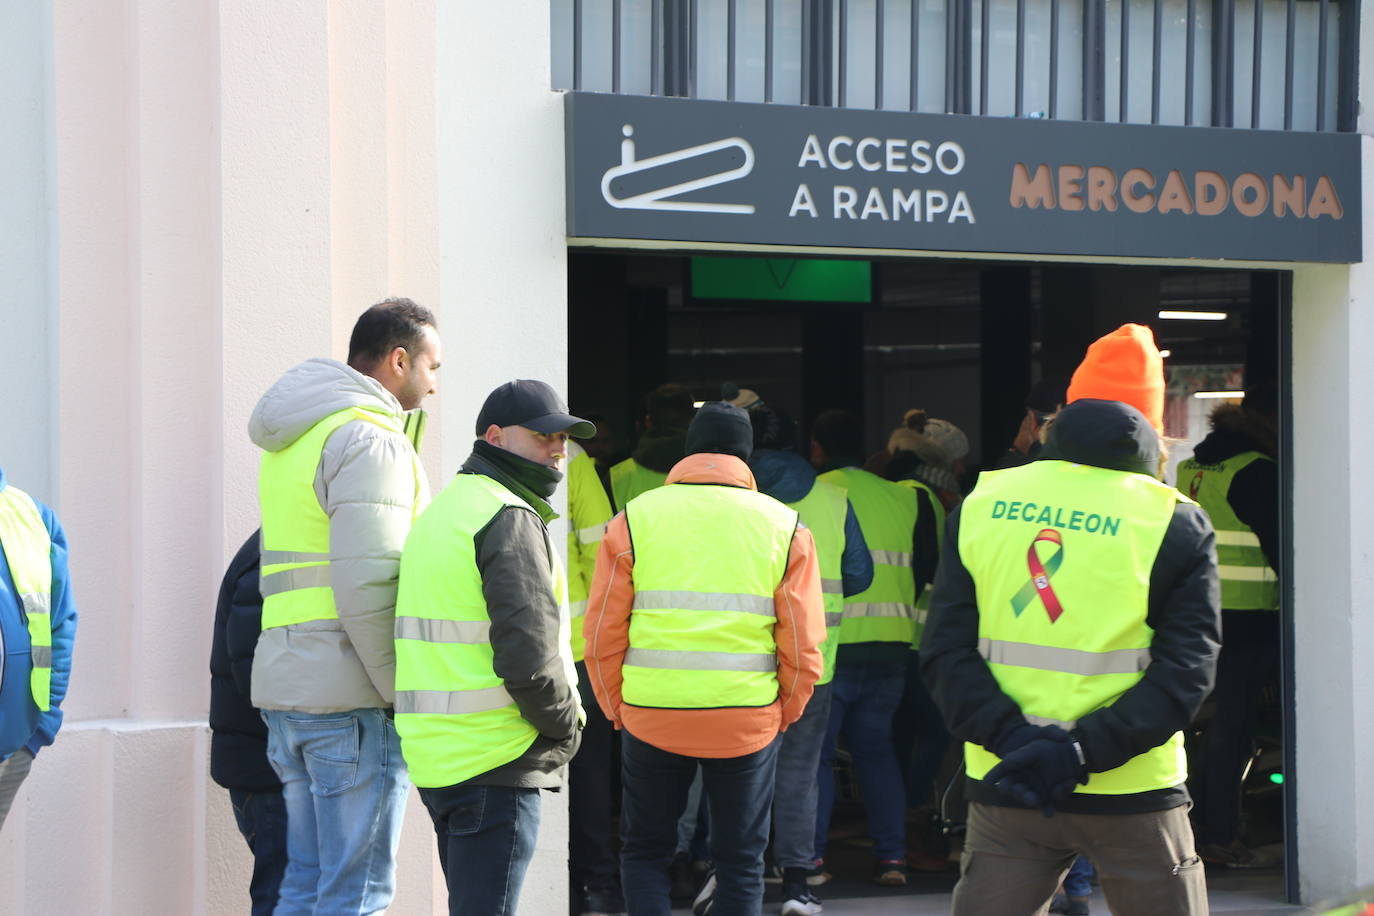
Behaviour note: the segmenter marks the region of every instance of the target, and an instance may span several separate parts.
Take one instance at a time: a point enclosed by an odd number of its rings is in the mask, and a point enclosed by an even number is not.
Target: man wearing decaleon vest
[[[457,475],[416,522],[402,554],[396,625],[396,721],[409,771],[433,820],[452,914],[515,914],[525,873],[533,854],[540,817],[540,790],[560,790],[565,766],[578,749],[583,713],[576,688],[565,572],[545,525],[556,516],[548,502],[561,481],[569,434],[587,438],[595,433],[594,425],[571,415],[553,388],[541,381],[516,380],[491,392],[478,414],[474,449]]]
[[[1077,854],[1095,863],[1111,910],[1118,914],[1206,914],[1206,885],[1189,823],[1183,733],[1211,688],[1219,642],[1219,592],[1213,529],[1203,509],[1159,480],[1164,383],[1161,360],[1149,328],[1129,324],[1093,343],[1069,386],[1067,405],[1054,419],[1039,458],[1024,466],[986,473],[949,521],[921,652],[922,672],[953,735],[964,740],[970,807],[967,838],[953,904],[954,914],[1042,912]]]
[[[264,450],[260,472],[262,629],[252,663],[251,698],[267,722],[269,761],[282,782],[287,815],[287,865],[275,913],[374,913],[386,909],[394,895],[395,855],[409,785],[391,715],[395,679],[394,616],[400,551],[413,519],[428,500],[428,486],[412,440],[424,423],[417,406],[435,389],[441,349],[432,313],[408,299],[393,299],[367,309],[353,328],[347,364],[315,358],[288,370],[259,401],[248,424],[252,441]]]
[[[665,916],[670,912],[670,866],[676,843],[676,823],[699,765],[709,803],[711,852],[717,879],[710,912],[718,916],[754,916],[762,907],[763,865],[780,732],[799,718],[823,669],[820,645],[825,637],[824,609],[814,541],[794,510],[758,492],[747,462],[752,449],[752,430],[745,410],[713,401],[700,410],[686,432],[687,455],[670,470],[665,485],[636,497],[610,522],[598,559],[585,627],[587,671],[601,708],[622,734],[622,881],[629,913]]]

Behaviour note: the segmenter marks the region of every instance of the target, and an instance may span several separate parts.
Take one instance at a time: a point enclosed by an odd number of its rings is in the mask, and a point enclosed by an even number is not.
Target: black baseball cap
[[[542,381],[519,379],[501,385],[488,395],[478,415],[475,432],[480,438],[491,424],[501,427],[522,426],[537,432],[547,434],[565,431],[575,438],[592,438],[596,431],[595,423],[570,415],[567,407],[553,387]]]

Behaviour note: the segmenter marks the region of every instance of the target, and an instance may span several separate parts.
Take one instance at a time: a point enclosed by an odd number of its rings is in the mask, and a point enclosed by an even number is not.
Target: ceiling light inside
[[[1159,310],[1158,319],[1169,320],[1192,320],[1221,321],[1226,320],[1229,315],[1225,312],[1173,310]]]

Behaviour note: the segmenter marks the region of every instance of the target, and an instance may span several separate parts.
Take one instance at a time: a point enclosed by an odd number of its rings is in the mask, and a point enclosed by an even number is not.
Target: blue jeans
[[[1088,858],[1080,855],[1074,861],[1063,881],[1064,892],[1067,896],[1082,897],[1092,897],[1092,889],[1091,882],[1094,872],[1093,866]]]
[[[667,752],[622,731],[622,883],[629,912],[633,916],[667,916],[671,912],[669,871],[676,844],[677,820],[685,803],[691,782],[700,764],[710,815],[710,846],[717,879],[712,916],[756,916],[761,910],[763,894],[763,855],[767,841],[779,739],[751,754],[730,758],[694,758]]]
[[[254,857],[254,863],[249,890],[252,903],[252,916],[271,916],[278,901],[279,889],[288,863],[287,844],[287,814],[282,791],[252,792],[230,788],[229,794],[237,825]]]
[[[409,784],[394,725],[384,709],[366,708],[339,713],[315,714],[282,710],[263,710],[263,717],[268,727],[268,758],[282,783],[286,809],[288,865],[279,890],[277,916],[300,914],[373,914],[387,909],[395,890],[395,857]]]
[[[774,858],[777,865],[784,868],[811,868],[814,860],[814,837],[818,802],[817,769],[828,723],[832,685],[827,684],[816,687],[801,717],[783,733],[777,762],[775,800],[772,817]]]
[[[699,768],[690,786],[683,812],[677,823],[677,839],[676,854],[686,854],[690,861],[699,862],[709,859],[708,839],[709,831],[709,815],[708,804],[703,792],[703,780]]]
[[[449,898],[449,911],[452,916],[511,916],[515,913],[523,881],[534,851],[540,819],[539,789],[525,787],[464,785],[441,788],[420,788],[419,793],[434,822],[440,860],[445,875]]]
[[[0,763],[0,826],[2,826],[9,812],[20,785],[29,774],[34,758],[33,754],[26,748],[21,747]]]
[[[902,777],[893,746],[893,717],[904,690],[905,664],[836,664],[832,687],[831,706],[818,771],[818,806],[815,837],[815,857],[824,858],[835,791],[833,768],[838,736],[843,734],[854,763],[876,857],[880,861],[905,861],[905,800]]]

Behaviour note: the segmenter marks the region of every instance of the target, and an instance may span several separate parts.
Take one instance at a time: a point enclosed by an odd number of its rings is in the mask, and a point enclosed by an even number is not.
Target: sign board
[[[872,249],[1349,263],[1362,259],[1359,136],[1347,134],[1149,126],[736,103],[578,92],[566,96],[568,236],[575,239],[631,239]]]

